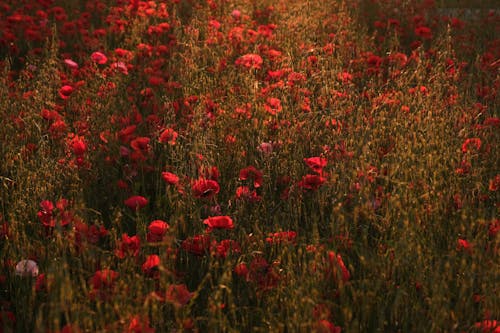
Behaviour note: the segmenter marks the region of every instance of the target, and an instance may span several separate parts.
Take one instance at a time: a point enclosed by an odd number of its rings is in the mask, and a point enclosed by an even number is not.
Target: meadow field
[[[0,332],[135,332],[337,332],[500,332],[500,20],[500,12],[494,1],[394,0],[80,0],[0,0]]]

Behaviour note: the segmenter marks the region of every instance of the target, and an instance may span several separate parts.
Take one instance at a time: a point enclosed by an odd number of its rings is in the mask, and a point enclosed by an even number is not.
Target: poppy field
[[[481,332],[500,332],[500,11],[492,5],[473,1],[407,0],[294,0],[85,0],[0,0],[0,332]]]

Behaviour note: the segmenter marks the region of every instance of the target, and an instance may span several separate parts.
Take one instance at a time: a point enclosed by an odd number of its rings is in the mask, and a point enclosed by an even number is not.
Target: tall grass
[[[430,1],[128,1],[36,2],[0,1],[0,63],[3,70],[0,88],[0,189],[0,250],[3,268],[0,277],[0,327],[2,332],[341,332],[497,332],[499,328],[499,220],[500,156],[498,11],[479,11],[475,16],[449,17],[440,8],[454,4]],[[24,260],[32,260],[38,267],[30,270]]]

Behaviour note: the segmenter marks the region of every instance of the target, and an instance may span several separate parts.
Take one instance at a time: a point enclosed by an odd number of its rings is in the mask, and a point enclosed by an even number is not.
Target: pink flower
[[[64,62],[67,66],[73,69],[78,69],[79,65],[74,61],[70,59],[65,59]]]
[[[34,277],[38,276],[39,272],[39,270],[38,266],[36,262],[32,260],[20,260],[16,265],[15,269],[15,273],[16,275],[25,277],[27,276]]]

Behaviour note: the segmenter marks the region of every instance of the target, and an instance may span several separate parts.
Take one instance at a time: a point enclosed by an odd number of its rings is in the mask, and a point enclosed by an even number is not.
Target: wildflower
[[[193,194],[194,198],[211,198],[218,194],[220,190],[220,187],[217,181],[212,180],[208,179],[201,178],[195,181],[194,181],[191,187]]]
[[[181,244],[182,249],[190,253],[198,256],[202,256],[208,252],[210,247],[210,236],[206,234],[202,234],[204,235],[196,235],[190,238],[185,239]]]
[[[290,243],[294,243],[297,235],[298,234],[294,231],[282,231],[284,232],[270,233],[266,239],[266,242],[270,244]]]
[[[235,65],[243,67],[249,69],[261,69],[262,63],[263,65],[263,60],[261,56],[256,54],[247,54],[242,56],[236,60]]]
[[[326,271],[326,277],[332,277],[336,280],[341,276],[342,282],[347,282],[350,278],[350,273],[345,265],[341,256],[332,251],[328,251],[328,267]],[[340,272],[339,271],[340,268]]]
[[[176,140],[178,136],[178,133],[174,130],[171,128],[166,128],[168,129],[164,129],[161,133],[158,140],[161,143],[167,143],[170,145],[174,145],[176,144]]]
[[[215,217],[210,217],[206,219],[205,219],[203,223],[209,227],[207,228],[214,229],[212,228],[223,229],[233,229],[234,227],[233,220],[228,216],[213,216]]]
[[[126,206],[133,210],[138,210],[145,207],[148,203],[148,201],[145,197],[137,195],[134,195],[125,200],[124,202]]]
[[[491,191],[498,191],[498,190],[500,187],[500,173],[493,178],[489,180],[489,184],[488,189]]]
[[[327,179],[318,175],[306,174],[302,179],[297,185],[305,191],[310,190],[310,191],[314,191],[318,189],[321,185],[325,183],[326,180]]]
[[[431,29],[425,26],[420,26],[416,28],[415,27],[414,33],[415,31],[415,35],[424,39],[431,39],[432,37],[432,33]]]
[[[471,150],[470,146],[474,147],[477,152],[481,147],[481,145],[482,143],[480,138],[468,138],[463,142],[461,150],[464,154],[470,151]]]
[[[167,172],[162,172],[162,178],[167,184],[172,185],[177,185],[179,181],[179,177],[173,173]]]
[[[253,180],[253,185],[255,188],[259,188],[262,184],[263,178],[262,172],[257,169],[253,166],[249,166],[245,168],[240,170],[239,176],[239,180],[245,180],[249,179]]]
[[[154,254],[148,256],[142,266],[142,270],[147,276],[154,277],[157,275],[159,264],[160,266],[160,259],[158,255]]]
[[[480,329],[481,329],[481,332],[486,333],[500,333],[500,321],[494,320],[483,320],[482,322],[478,322],[474,324],[475,328]]]
[[[78,69],[79,65],[74,61],[70,59],[65,59],[64,62],[69,68],[74,69]]]
[[[189,291],[186,285],[184,284],[171,284],[167,289],[166,293],[166,297],[167,301],[171,303],[176,307],[181,307],[189,303],[193,295],[193,293]]]
[[[95,63],[100,64],[102,65],[106,63],[108,59],[107,58],[103,53],[99,52],[96,51],[91,54],[91,58]]]
[[[252,203],[261,201],[262,197],[258,195],[256,191],[255,190],[251,190],[248,186],[241,186],[236,189],[236,198],[238,199],[245,200]]]
[[[320,175],[322,175],[323,169],[327,164],[327,160],[326,158],[318,157],[311,157],[309,158],[304,158],[304,161],[312,170]]]
[[[143,318],[137,315],[133,316],[130,322],[126,331],[124,332],[129,333],[154,333],[155,329],[151,327],[150,328],[149,321],[147,318]]]
[[[130,237],[128,234],[124,233],[122,235],[121,241],[117,250],[115,250],[115,253],[118,258],[123,259],[128,256],[130,256],[137,257],[139,253],[140,249],[140,239],[137,235]]]
[[[71,144],[71,148],[74,154],[78,156],[81,156],[86,152],[87,148],[86,144],[83,138],[79,136],[76,136],[72,138],[70,144]]]
[[[249,271],[247,265],[244,263],[238,263],[233,270],[236,275],[243,277],[246,279],[248,278]]]
[[[225,239],[221,241],[222,242],[212,244],[215,251],[215,255],[220,258],[226,258],[229,253],[231,253],[236,254],[241,253],[241,248],[238,242],[229,239]]]
[[[31,260],[20,260],[16,265],[15,270],[15,274],[19,276],[26,277],[28,276],[33,277],[37,277],[39,273],[39,269],[37,264],[35,261]]]
[[[63,99],[65,100],[69,98],[69,96],[73,93],[74,89],[72,86],[68,85],[65,85],[61,87],[59,91],[59,96]]]
[[[472,244],[466,240],[464,239],[458,239],[457,242],[457,251],[464,251],[470,253],[472,252]]]
[[[165,222],[161,220],[155,220],[150,223],[148,227],[147,240],[149,242],[161,242],[169,227],[169,225]]]
[[[271,97],[270,97],[266,99],[266,103],[264,106],[265,110],[272,115],[276,115],[278,113],[282,111],[282,107],[280,99]]]
[[[106,299],[110,294],[113,290],[116,281],[119,275],[119,273],[110,269],[104,269],[96,271],[90,280],[89,284],[91,285],[90,296],[93,300],[96,296],[102,299]]]

